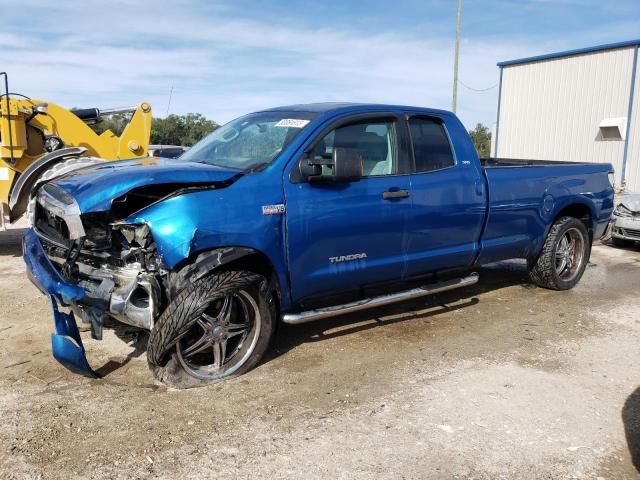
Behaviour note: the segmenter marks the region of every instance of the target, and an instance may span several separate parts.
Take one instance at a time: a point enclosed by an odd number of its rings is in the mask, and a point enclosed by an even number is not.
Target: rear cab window
[[[455,166],[455,160],[449,138],[442,122],[437,119],[414,116],[408,119],[408,126],[413,153],[416,173],[441,170]]]

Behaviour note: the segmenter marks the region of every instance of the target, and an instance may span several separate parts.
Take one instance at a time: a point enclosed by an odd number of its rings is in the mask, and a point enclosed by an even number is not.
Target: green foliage
[[[220,127],[215,121],[209,120],[199,113],[189,113],[185,115],[170,115],[166,118],[153,118],[150,143],[158,145],[174,145],[191,146],[209,133]],[[128,123],[130,118],[130,114],[116,114],[105,118],[90,127],[97,133],[101,134],[107,129],[112,131],[115,135],[120,135]]]
[[[478,123],[474,130],[468,132],[473,142],[478,155],[481,158],[486,158],[490,157],[491,143],[491,133],[490,129],[481,123]]]
[[[153,119],[151,135],[151,144],[164,145],[176,145],[191,146],[209,133],[215,130],[218,126],[214,121],[209,120],[199,113],[189,113],[185,115],[169,115],[166,119],[155,118]]]
[[[111,130],[114,134],[119,136],[122,132],[128,123],[131,117],[131,114],[116,114],[104,118],[98,122],[90,126],[97,134],[101,134],[107,130]]]

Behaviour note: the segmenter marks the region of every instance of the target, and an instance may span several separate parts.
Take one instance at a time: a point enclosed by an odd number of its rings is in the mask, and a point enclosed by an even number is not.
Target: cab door
[[[406,272],[406,255],[409,242],[407,226],[411,213],[410,180],[406,142],[400,142],[398,134],[401,119],[392,114],[377,114],[355,119],[344,119],[326,128],[304,148],[306,154],[318,159],[330,159],[334,148],[348,148],[357,150],[363,161],[363,175],[360,180],[346,183],[318,181],[310,182],[294,179],[299,160],[295,162],[291,176],[285,179],[287,241],[292,300],[296,302],[307,299],[356,291],[364,286],[403,278]],[[323,175],[330,175],[331,165],[323,168]]]
[[[433,116],[410,115],[406,118],[413,160],[413,172],[411,176],[411,190],[413,207],[409,222],[408,275],[415,276],[446,269],[470,267],[478,253],[479,241],[486,212],[486,196],[484,179],[476,158],[459,158],[452,146],[450,133],[443,119]],[[456,135],[468,135],[461,124],[455,124]]]

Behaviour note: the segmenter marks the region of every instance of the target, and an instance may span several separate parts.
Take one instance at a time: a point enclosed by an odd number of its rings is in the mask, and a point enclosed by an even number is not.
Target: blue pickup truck
[[[22,243],[29,277],[51,300],[55,326],[52,342],[54,356],[68,368],[92,376],[75,318],[91,326],[93,338],[101,339],[103,326],[114,320],[149,331],[147,362],[157,380],[176,387],[198,386],[244,373],[258,364],[270,343],[279,322],[297,324],[477,283],[480,265],[519,257],[527,260],[533,284],[558,291],[572,288],[580,279],[589,260],[592,241],[602,236],[613,209],[612,165],[499,159],[480,160],[465,129],[454,114],[439,110],[402,106],[347,104],[312,104],[276,108],[242,116],[213,132],[177,159],[151,158],[105,164],[77,171],[44,184],[36,193],[32,224]]]

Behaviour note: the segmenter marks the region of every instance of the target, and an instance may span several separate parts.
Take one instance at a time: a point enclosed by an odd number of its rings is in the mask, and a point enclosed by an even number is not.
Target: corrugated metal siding
[[[630,128],[629,133],[629,141],[627,155],[627,188],[628,190],[640,193],[640,51],[639,56],[638,63],[636,67],[636,74],[634,90],[634,97]]]
[[[621,173],[624,141],[598,141],[599,125],[604,118],[627,116],[634,48],[631,47],[504,67],[500,111],[497,156],[514,158],[598,162],[610,162],[615,166],[616,172]]]

